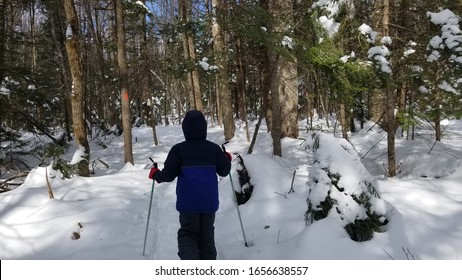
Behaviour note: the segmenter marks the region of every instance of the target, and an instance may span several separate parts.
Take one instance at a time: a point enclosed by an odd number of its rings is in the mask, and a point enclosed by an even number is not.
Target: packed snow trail
[[[150,225],[150,229],[148,233],[148,239],[146,247],[146,255],[148,259],[177,259],[177,242],[176,238],[179,227],[178,214],[175,208],[175,203],[176,199],[175,188],[176,180],[171,183],[164,183],[160,184],[156,183],[154,189],[153,202]]]

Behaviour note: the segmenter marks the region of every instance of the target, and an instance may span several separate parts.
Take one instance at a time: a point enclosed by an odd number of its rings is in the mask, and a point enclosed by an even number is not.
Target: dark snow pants
[[[217,255],[214,239],[214,229],[215,213],[207,214],[200,214],[180,213],[179,219],[180,223],[180,228],[178,231],[178,256],[183,260],[215,260]]]

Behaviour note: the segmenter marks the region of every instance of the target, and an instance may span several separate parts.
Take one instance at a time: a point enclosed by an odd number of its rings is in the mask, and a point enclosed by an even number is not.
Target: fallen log
[[[2,181],[0,181],[0,193],[5,192],[11,190],[10,186],[16,186],[16,187],[22,184],[23,183],[13,182],[12,181],[19,178],[25,177],[30,173],[28,172],[22,172]]]

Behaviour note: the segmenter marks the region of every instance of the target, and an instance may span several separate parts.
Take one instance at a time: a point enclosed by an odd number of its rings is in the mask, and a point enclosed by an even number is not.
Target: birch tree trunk
[[[133,164],[132,139],[131,125],[130,102],[129,97],[128,74],[126,59],[125,39],[124,24],[124,19],[123,0],[116,0],[115,4],[116,18],[117,42],[117,48],[119,72],[119,84],[121,101],[123,134],[124,134],[124,161],[125,163],[129,162]]]
[[[66,44],[65,42],[71,72],[73,89],[71,102],[72,104],[72,115],[75,138],[79,150],[84,151],[84,158],[78,162],[78,174],[81,176],[90,176],[89,166],[90,150],[86,132],[84,116],[85,78],[83,72],[83,67],[81,59],[80,46],[80,26],[78,16],[77,16],[73,0],[64,0],[64,5],[66,16],[67,25],[66,40]]]
[[[226,52],[224,39],[222,35],[222,30],[217,17],[221,16],[223,9],[223,0],[212,0],[212,11],[213,15],[212,24],[212,31],[214,42],[213,47],[217,55],[217,59],[216,63],[219,69],[217,77],[217,89],[219,97],[222,115],[223,117],[224,135],[226,141],[232,139],[235,133],[235,125],[233,117],[233,111],[230,91],[228,83],[228,67],[226,59]]]

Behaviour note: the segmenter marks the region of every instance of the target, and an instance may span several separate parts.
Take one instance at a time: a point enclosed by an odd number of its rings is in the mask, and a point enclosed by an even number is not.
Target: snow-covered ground
[[[245,234],[249,247],[245,246],[229,177],[220,178],[220,207],[216,217],[216,242],[219,260],[399,260],[462,260],[462,137],[462,120],[446,121],[447,126],[442,142],[433,146],[432,134],[419,129],[415,140],[397,139],[397,158],[400,165],[398,176],[390,179],[385,177],[386,155],[386,138],[378,126],[368,123],[364,129],[351,136],[350,141],[376,184],[381,198],[392,206],[389,215],[389,223],[368,242],[352,242],[341,223],[330,217],[306,225],[304,217],[307,207],[309,174],[314,157],[311,145],[311,134],[302,129],[299,139],[283,139],[283,158],[272,158],[271,138],[262,124],[252,156],[247,154],[248,144],[242,124],[238,123],[236,137],[226,146],[228,151],[242,155],[254,186],[253,195],[247,203],[239,207]],[[151,215],[145,255],[142,256],[152,183],[147,176],[151,157],[162,166],[170,147],[183,139],[180,125],[157,128],[160,145],[154,146],[152,139],[152,129],[143,126],[133,130],[135,165],[123,164],[123,138],[107,139],[108,147],[104,149],[94,141],[91,147],[91,161],[99,158],[109,166],[96,162],[95,175],[89,178],[79,177],[63,180],[57,172],[41,167],[32,170],[23,185],[12,191],[0,194],[0,260],[177,260],[176,233],[179,227],[178,214],[175,208],[175,182],[154,185]],[[223,142],[223,130],[218,127],[208,127],[208,139],[218,144]],[[45,176],[48,172],[55,199],[48,199]],[[339,145],[344,142],[337,136],[321,138],[329,145]],[[347,160],[344,156],[330,153],[330,161],[339,162]],[[352,171],[362,168],[360,161],[352,161]],[[233,168],[233,183],[238,182],[236,161]],[[294,191],[290,193],[292,178]]]

